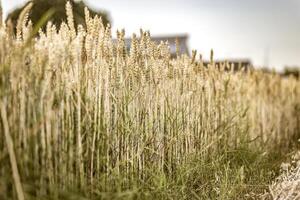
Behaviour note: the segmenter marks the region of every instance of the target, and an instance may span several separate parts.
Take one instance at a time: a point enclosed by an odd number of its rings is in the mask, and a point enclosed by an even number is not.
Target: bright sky
[[[149,1],[145,0],[87,0],[86,2],[93,7],[106,10],[110,13],[112,21],[113,30],[125,28],[128,37],[134,32],[139,33],[139,29],[150,30],[152,35],[184,33],[188,33],[190,37],[189,42],[190,49],[196,49],[205,56],[203,58],[209,58],[210,48],[214,49],[216,58],[250,58],[255,65],[267,65],[280,70],[286,65],[300,65],[300,0],[190,0],[153,0]],[[5,14],[13,8],[25,2],[25,0],[1,0]]]

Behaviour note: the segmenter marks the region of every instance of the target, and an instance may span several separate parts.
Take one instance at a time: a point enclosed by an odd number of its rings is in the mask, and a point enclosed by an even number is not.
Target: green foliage
[[[285,67],[283,74],[285,76],[293,76],[297,78],[299,78],[300,76],[300,68],[298,67]]]
[[[6,22],[12,21],[11,22],[16,29],[16,27],[18,18],[22,10],[31,2],[33,2],[33,6],[29,14],[29,19],[32,21],[33,25],[36,25],[45,13],[50,9],[54,9],[55,13],[47,20],[52,22],[58,28],[63,21],[66,22],[67,20],[67,16],[65,11],[65,7],[67,0],[33,0],[28,2],[22,7],[16,9],[9,14],[6,20]],[[86,27],[85,23],[84,8],[87,7],[83,1],[76,2],[73,0],[69,0],[73,8],[74,22],[76,27],[80,24]],[[90,13],[91,17],[97,15],[102,17],[103,24],[106,26],[110,21],[109,17],[107,12],[102,11],[96,11],[89,8]],[[43,24],[43,28],[44,30],[47,23]]]
[[[129,186],[125,176],[117,178],[112,172],[111,177],[106,177],[108,182],[98,182],[93,193],[88,194],[80,189],[76,186],[63,188],[53,185],[45,185],[43,189],[38,186],[39,180],[38,176],[29,176],[23,181],[26,197],[33,200],[42,198],[45,199],[64,199],[68,200],[77,199],[115,199],[117,200],[140,199],[216,199],[220,200],[227,199],[259,199],[258,194],[262,194],[267,190],[270,183],[277,176],[279,166],[285,157],[285,152],[277,151],[274,149],[270,152],[257,151],[249,146],[245,146],[240,143],[238,148],[229,150],[223,154],[219,154],[204,160],[196,156],[191,156],[188,162],[179,167],[171,176],[164,173],[159,173],[154,166],[149,167],[148,172],[151,175],[146,179],[142,181],[138,175],[132,175]],[[9,177],[3,176],[0,180],[0,186],[10,182]],[[12,182],[6,187],[6,192],[14,187]],[[108,188],[105,192],[103,188]],[[36,192],[39,190],[44,192]]]

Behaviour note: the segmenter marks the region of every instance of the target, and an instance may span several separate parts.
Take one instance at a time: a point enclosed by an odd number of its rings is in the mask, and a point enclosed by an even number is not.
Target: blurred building
[[[152,41],[156,42],[158,45],[161,41],[166,42],[166,41],[169,43],[171,55],[173,58],[176,57],[176,43],[180,44],[179,45],[179,54],[185,54],[189,56],[190,54],[188,44],[188,35],[186,34],[174,34],[172,35],[152,36],[151,37]],[[229,59],[225,60],[215,60],[214,63],[216,67],[221,68],[219,67],[226,64],[227,62],[226,66],[230,66],[234,71],[239,71],[237,70],[243,69],[247,70],[252,68],[253,67],[252,62],[248,59]],[[131,38],[125,38],[125,43],[128,51],[129,51],[131,43]],[[210,63],[209,61],[204,61],[203,64],[206,68]],[[226,71],[230,68],[225,68]]]
[[[155,36],[151,36],[152,41],[157,42],[155,43],[160,44],[161,41],[170,43],[169,44],[172,58],[173,57],[176,57],[176,39],[179,45],[179,54],[185,54],[189,55],[189,50],[187,42],[188,40],[188,35],[186,34],[175,34],[173,35],[169,35]],[[125,43],[129,51],[131,43],[131,38],[127,38],[125,39]]]
[[[248,70],[253,68],[253,66],[251,60],[247,59],[228,59],[224,60],[215,60],[214,63],[216,67],[220,68],[221,66],[225,66],[225,70],[229,70],[228,66],[230,66],[230,69],[234,69],[232,70],[237,71],[243,69],[247,71]],[[210,61],[204,61],[203,64],[206,68],[210,63]]]

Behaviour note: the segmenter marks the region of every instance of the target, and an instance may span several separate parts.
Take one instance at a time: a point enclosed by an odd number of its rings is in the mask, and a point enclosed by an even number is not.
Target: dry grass
[[[282,163],[280,169],[280,175],[270,184],[268,192],[262,195],[260,195],[261,199],[265,199],[265,200],[269,199],[280,200],[299,200],[300,198],[300,153],[298,150],[292,157],[291,161]]]
[[[90,18],[86,10],[87,31],[80,27],[74,27],[71,6],[67,5],[68,21],[58,29],[49,23],[45,33],[40,31],[37,38],[31,38],[32,25],[24,16],[17,39],[12,36],[9,27],[4,26],[0,27],[0,97],[1,109],[0,160],[3,164],[0,168],[0,189],[5,198],[17,198],[11,179],[7,154],[11,155],[10,147],[5,145],[4,132],[8,131],[13,142],[15,154],[23,188],[28,198],[65,198],[66,191],[73,191],[71,195],[79,194],[89,198],[110,198],[129,199],[158,197],[163,198],[228,199],[237,198],[237,190],[233,185],[245,188],[253,179],[246,172],[252,158],[258,159],[247,150],[264,151],[280,147],[287,147],[300,129],[300,80],[292,77],[283,79],[277,74],[268,74],[255,70],[232,72],[223,70],[230,67],[225,64],[218,70],[212,59],[211,64],[206,68],[193,51],[192,58],[179,54],[176,59],[171,59],[168,45],[164,43],[158,45],[151,41],[150,33],[142,31],[140,36],[133,35],[130,53],[125,49],[124,31],[117,32],[117,42],[112,40],[110,27],[104,27],[99,17]],[[213,180],[214,187],[208,190],[202,188],[208,188],[206,180]],[[238,160],[238,169],[231,166],[232,160]],[[202,173],[203,180],[197,180],[198,173]],[[195,167],[191,162],[195,160],[200,164]],[[237,151],[243,155],[239,157],[233,152]],[[212,194],[201,194],[207,190]],[[260,154],[260,158],[264,158],[265,154]],[[173,190],[180,196],[174,196]]]

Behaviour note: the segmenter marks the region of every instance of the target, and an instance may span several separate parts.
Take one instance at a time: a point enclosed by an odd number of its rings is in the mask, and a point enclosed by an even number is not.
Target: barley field
[[[85,14],[86,30],[81,26],[75,27],[71,5],[66,5],[68,21],[57,28],[48,22],[45,32],[32,26],[28,14],[30,5],[23,11],[19,19],[15,37],[11,26],[2,24],[0,31],[0,199],[194,199],[257,199],[268,190],[270,183],[278,176],[280,164],[284,161],[286,154],[299,146],[298,141],[300,134],[300,80],[294,77],[281,78],[276,72],[268,74],[254,68],[242,69],[234,71],[229,63],[224,63],[220,66],[215,65],[212,52],[209,66],[204,66],[202,56],[193,51],[192,56],[178,54],[175,59],[171,57],[168,43],[154,43],[149,32],[141,30],[138,35],[133,34],[130,51],[126,50],[124,29],[117,32],[117,39],[113,40],[110,26],[104,27],[99,17],[91,18],[87,10]],[[264,198],[272,199],[272,194]]]

